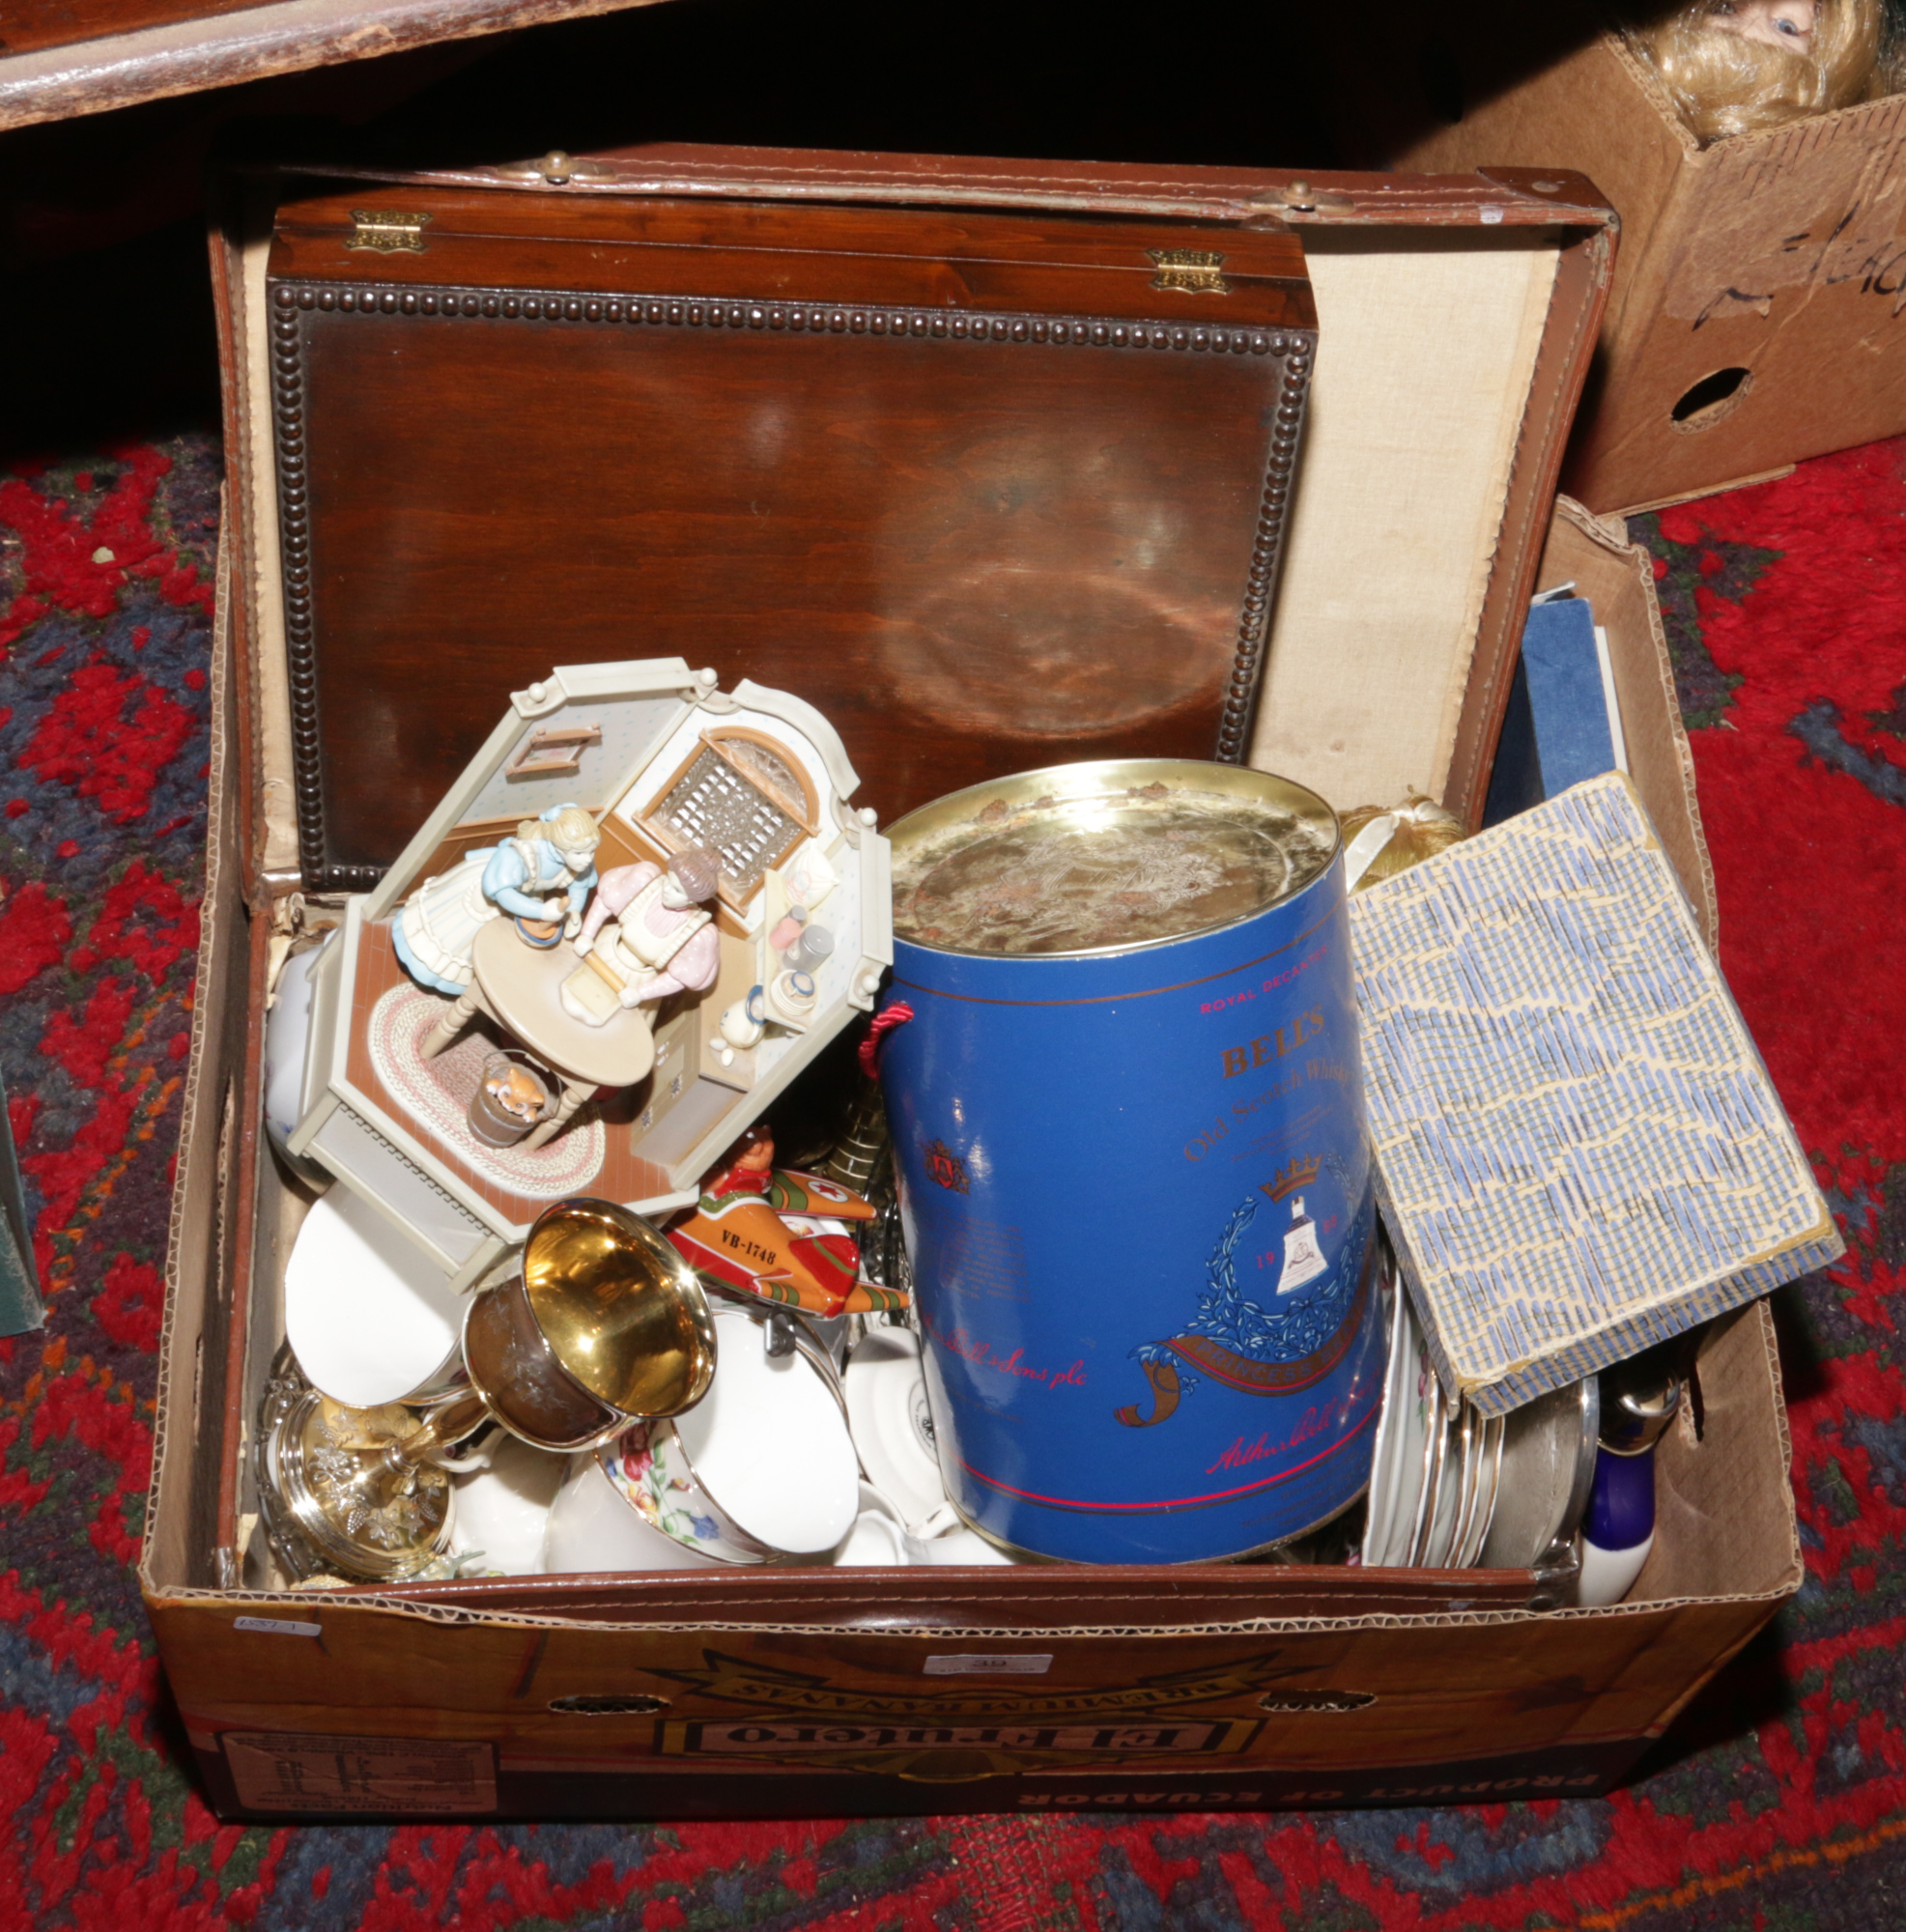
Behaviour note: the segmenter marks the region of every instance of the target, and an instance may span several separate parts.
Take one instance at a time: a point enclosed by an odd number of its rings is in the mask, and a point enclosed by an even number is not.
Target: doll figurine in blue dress
[[[477,931],[499,913],[534,923],[559,923],[566,937],[578,934],[588,896],[598,879],[593,860],[600,835],[591,814],[572,803],[547,809],[537,820],[523,820],[513,839],[469,852],[456,867],[428,880],[406,899],[391,931],[397,954],[410,975],[425,987],[455,998],[469,988],[473,975],[471,956]]]

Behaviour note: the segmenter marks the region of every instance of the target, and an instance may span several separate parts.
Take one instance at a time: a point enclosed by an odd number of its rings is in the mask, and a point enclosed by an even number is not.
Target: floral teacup
[[[717,1562],[655,1529],[610,1475],[605,1463],[611,1449],[583,1451],[574,1456],[547,1520],[542,1550],[542,1571],[555,1575],[661,1571],[711,1567]]]
[[[602,1465],[613,1486],[649,1525],[690,1550],[727,1563],[824,1562],[852,1528],[859,1507],[859,1468],[837,1381],[824,1352],[811,1345],[778,1356],[767,1354],[763,1327],[745,1310],[722,1310],[716,1316],[720,1368],[703,1402],[677,1418],[640,1423],[600,1452]]]

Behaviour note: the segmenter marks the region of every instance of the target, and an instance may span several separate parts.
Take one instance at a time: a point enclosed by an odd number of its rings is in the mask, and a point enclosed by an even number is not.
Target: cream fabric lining
[[[1497,548],[1513,459],[1560,257],[1548,230],[1484,236],[1471,229],[1416,236],[1311,226],[1303,235],[1319,317],[1320,347],[1299,482],[1250,763],[1309,785],[1339,809],[1402,800],[1409,786],[1442,797],[1489,574]]]
[[[242,251],[242,336],[247,394],[243,479],[250,495],[251,559],[249,617],[263,782],[265,871],[294,870],[299,864],[276,479],[273,402],[270,379],[267,278],[272,228],[270,198],[260,197]]]

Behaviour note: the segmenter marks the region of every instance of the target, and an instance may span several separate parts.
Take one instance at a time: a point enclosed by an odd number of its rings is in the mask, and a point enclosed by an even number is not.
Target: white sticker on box
[[[497,1809],[495,1748],[489,1742],[418,1740],[396,1738],[227,1732],[221,1740],[239,1802],[249,1808],[269,1812],[455,1814],[492,1812]]]
[[[927,1656],[924,1666],[925,1674],[940,1676],[1041,1675],[1048,1672],[1053,1662],[1053,1654],[944,1654]]]
[[[322,1626],[314,1623],[245,1616],[240,1616],[234,1619],[234,1628],[240,1631],[314,1637],[322,1636]]]

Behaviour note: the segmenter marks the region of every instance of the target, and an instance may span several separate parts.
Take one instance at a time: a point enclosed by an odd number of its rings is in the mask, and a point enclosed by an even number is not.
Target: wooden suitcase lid
[[[801,695],[836,724],[883,820],[968,783],[1049,762],[1143,754],[1237,758],[1243,753],[1315,339],[1300,245],[1281,222],[1249,230],[1037,213],[794,204],[739,193],[712,198],[568,196],[410,184],[326,185],[280,206],[269,268],[277,473],[302,870],[310,886],[363,886],[391,860],[485,736],[505,695],[555,662],[669,654]]]
[[[1220,223],[1207,251],[1233,255],[1275,241],[1282,225],[1303,229],[1327,345],[1318,377],[1329,408],[1309,434],[1250,760],[1309,782],[1342,805],[1422,787],[1463,811],[1479,804],[1569,423],[1611,271],[1614,220],[1590,183],[1561,171],[1501,171],[1465,177],[1316,176],[1221,170],[653,146],[606,156],[432,174],[280,172],[229,180],[213,251],[227,382],[228,441],[249,600],[236,614],[238,655],[252,682],[248,873],[285,881],[302,844],[307,877],[333,886],[368,882],[378,865],[310,832],[368,758],[388,765],[447,724],[439,715],[456,670],[395,695],[357,744],[319,706],[316,663],[286,634],[271,424],[273,342],[302,382],[301,309],[272,311],[267,268],[309,267],[315,306],[322,235],[272,231],[277,209],[294,200],[330,209],[331,287],[391,295],[401,323],[403,296],[442,292],[429,257],[347,247],[351,209],[414,213],[454,207],[515,210],[516,236],[555,233],[561,209],[593,208],[598,240],[550,244],[547,260],[573,264],[648,220],[807,213],[839,224],[901,206],[957,235],[1010,209],[1066,236],[1103,236],[1113,216],[1164,230],[1181,248]],[[575,561],[567,604],[544,603],[509,663],[519,684],[557,660],[661,648],[663,640],[621,620],[567,642],[589,628],[585,606],[619,562],[593,553]],[[902,706],[880,713],[853,692],[838,718],[859,766],[875,771],[863,733],[930,735],[932,722]],[[802,611],[760,610],[747,668],[809,689],[801,668],[757,670],[757,657]],[[535,518],[559,523],[561,499],[596,483],[581,462],[535,500]],[[1248,371],[1277,363],[1247,352],[1239,357],[1167,354],[1151,365]],[[423,783],[380,839],[386,858],[433,796]],[[1053,713],[1060,688],[1022,680],[1015,706]],[[1000,769],[1038,762],[1030,737],[999,750]],[[418,536],[412,518],[374,538],[401,552]],[[557,325],[571,348],[592,332],[586,315]],[[425,744],[443,768],[455,768],[459,746]],[[1156,496],[1172,513],[1185,500],[1171,478]],[[1156,704],[1158,672],[1149,667],[1138,698]],[[876,783],[864,794],[890,814],[896,799]],[[686,617],[688,661],[709,658]],[[1051,756],[1084,755],[1092,747],[1063,739]],[[476,248],[482,238],[459,232],[441,247]],[[727,345],[788,339],[745,330]],[[423,226],[427,248],[456,226]],[[695,585],[697,612],[720,588]],[[1120,594],[1108,569],[1094,590]],[[293,821],[294,780],[306,820]]]

